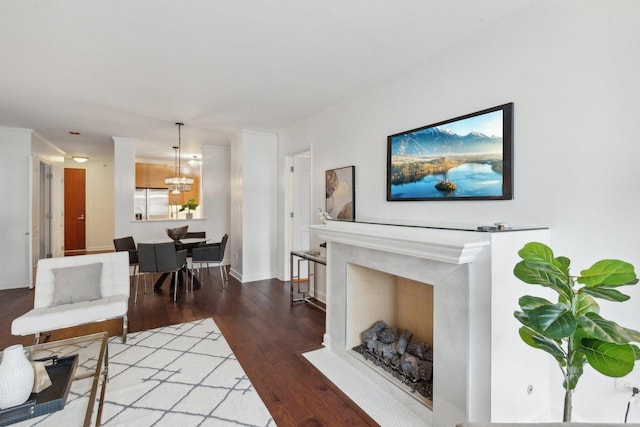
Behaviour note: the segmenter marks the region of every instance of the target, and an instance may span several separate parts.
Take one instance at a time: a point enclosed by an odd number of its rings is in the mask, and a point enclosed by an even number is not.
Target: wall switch
[[[619,378],[615,378],[615,388],[618,390],[627,392],[632,393],[634,388],[640,390],[640,384],[627,380]]]

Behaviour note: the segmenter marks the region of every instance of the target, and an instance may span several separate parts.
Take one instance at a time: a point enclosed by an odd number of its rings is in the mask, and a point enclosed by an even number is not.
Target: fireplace
[[[518,341],[518,326],[512,314],[517,307],[517,298],[526,291],[511,272],[517,260],[517,251],[528,241],[548,241],[548,229],[536,228],[496,232],[475,232],[475,227],[450,229],[382,224],[329,221],[326,225],[313,227],[314,238],[327,242],[327,308],[324,356],[346,363],[355,374],[363,375],[375,384],[365,394],[382,393],[381,401],[400,402],[397,410],[411,412],[421,425],[450,426],[463,421],[519,421],[532,419],[547,408],[548,374],[547,358],[539,358]],[[418,335],[433,344],[433,402],[425,402],[366,363],[350,349],[360,342],[362,332],[377,321],[380,316],[385,322],[417,331]]]
[[[433,341],[433,285],[390,274],[355,264],[347,264],[347,299],[346,346],[363,355],[363,362],[375,366],[377,360],[381,360],[380,355],[355,349],[364,345],[364,332],[380,322],[393,329],[397,329],[401,335],[405,329],[411,333],[410,344],[426,343],[431,349]],[[431,386],[424,386],[428,391],[416,393],[416,387],[405,383],[406,389],[412,393],[415,398],[421,401],[428,407],[432,408]],[[397,370],[388,367],[390,381],[394,381],[392,372]],[[402,387],[402,378],[396,378],[399,387]],[[385,368],[379,367],[382,376]],[[368,353],[371,360],[366,362]],[[431,385],[431,375],[428,380]]]

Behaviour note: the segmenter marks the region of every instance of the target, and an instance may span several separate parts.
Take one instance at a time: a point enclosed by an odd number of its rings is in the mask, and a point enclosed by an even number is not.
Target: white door
[[[310,220],[310,158],[309,153],[294,156],[293,189],[293,231],[293,239],[292,250],[309,250],[310,236],[309,230]]]

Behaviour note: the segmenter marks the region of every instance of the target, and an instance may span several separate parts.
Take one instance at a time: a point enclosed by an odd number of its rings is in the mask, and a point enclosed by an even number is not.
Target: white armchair
[[[41,259],[38,263],[35,288],[34,308],[12,321],[12,335],[26,335],[35,334],[35,343],[39,341],[40,333],[73,326],[122,317],[123,321],[122,341],[126,342],[128,323],[127,314],[130,289],[129,274],[129,259],[127,251],[89,255]]]

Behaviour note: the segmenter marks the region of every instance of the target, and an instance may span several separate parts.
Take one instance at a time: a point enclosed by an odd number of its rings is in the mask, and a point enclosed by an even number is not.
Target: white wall
[[[32,208],[30,193],[32,187],[31,164],[31,129],[26,129],[0,127],[0,180],[4,183],[10,183],[3,188],[4,207],[0,211],[0,221],[3,233],[3,243],[0,247],[0,289],[6,289],[30,286],[31,277],[31,241],[30,243]]]
[[[235,247],[234,251],[241,251],[241,270],[234,268],[232,273],[243,282],[247,282],[272,278],[276,276],[277,246],[277,226],[276,222],[277,206],[278,159],[277,154],[277,138],[276,134],[242,130],[241,135],[241,148],[236,149],[236,154],[241,154],[241,159],[235,158],[236,167],[241,163],[241,190],[242,244]],[[236,185],[233,191],[238,191],[240,185]],[[235,221],[236,212],[233,216]]]
[[[231,246],[229,253],[231,264],[230,272],[232,276],[241,281],[243,272],[243,187],[244,183],[243,178],[243,145],[242,136],[239,132],[231,142],[230,163],[231,175],[230,179],[231,203],[230,215],[231,217],[231,231],[228,242]]]
[[[640,25],[640,2],[627,0],[613,2],[572,0],[563,2],[539,1],[494,25],[490,30],[444,53],[407,74],[405,78],[366,96],[313,117],[280,133],[282,157],[313,146],[313,211],[324,206],[324,170],[351,164],[356,165],[356,218],[386,218],[491,224],[499,220],[518,224],[537,224],[550,226],[552,244],[557,253],[572,258],[575,273],[601,258],[622,258],[640,267],[640,254],[635,248],[640,232],[636,213],[640,205],[640,170],[635,163],[640,156],[637,125],[640,114]],[[508,102],[514,102],[515,129],[514,201],[386,202],[386,136]],[[588,367],[574,396],[574,420],[620,421],[629,396],[613,389],[614,380],[594,375]],[[602,314],[628,327],[640,329],[637,307],[640,302],[640,286],[625,289],[633,298],[626,304],[602,304]],[[561,379],[557,366],[551,366],[551,404],[555,406],[557,420],[562,406]],[[633,408],[628,419],[640,422],[640,409]],[[640,383],[640,368],[636,368],[633,378]]]
[[[215,241],[220,241],[224,234],[230,234],[230,146],[203,145],[201,148],[202,154],[202,179],[201,183],[202,199],[202,208],[205,216],[208,220],[206,232],[208,237]],[[225,250],[225,259],[229,261],[230,245],[228,244]]]

